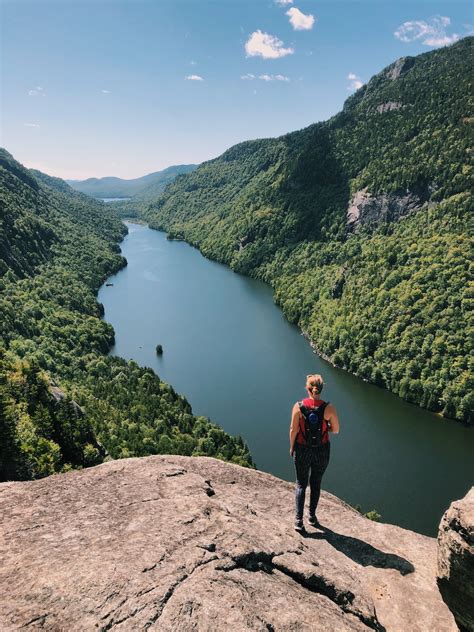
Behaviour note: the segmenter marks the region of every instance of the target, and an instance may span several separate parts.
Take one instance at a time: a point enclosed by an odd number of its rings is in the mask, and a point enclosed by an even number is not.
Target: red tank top
[[[299,444],[306,445],[307,443],[305,436],[305,424],[303,415],[300,412],[299,426],[297,435],[296,440]],[[317,407],[324,403],[324,400],[317,399],[315,400],[311,398],[306,398],[302,400],[303,405],[307,407]],[[322,428],[322,443],[325,444],[329,442],[329,436],[327,420],[323,417]]]

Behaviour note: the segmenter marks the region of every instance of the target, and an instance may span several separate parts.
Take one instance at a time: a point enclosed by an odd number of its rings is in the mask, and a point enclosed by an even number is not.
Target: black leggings
[[[296,475],[295,501],[296,509],[296,520],[302,520],[303,518],[306,488],[308,484],[308,477],[310,485],[310,500],[309,513],[311,517],[315,515],[320,495],[321,483],[323,475],[329,463],[330,451],[330,442],[320,447],[314,448],[296,443],[294,456]]]

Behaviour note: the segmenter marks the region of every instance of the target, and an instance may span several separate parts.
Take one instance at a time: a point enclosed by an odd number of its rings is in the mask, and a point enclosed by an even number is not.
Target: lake
[[[321,373],[326,382],[322,397],[336,406],[341,422],[341,434],[332,437],[331,461],[323,481],[323,488],[350,503],[361,505],[364,512],[376,509],[384,520],[431,536],[436,535],[441,516],[452,501],[464,496],[473,483],[474,432],[469,428],[409,404],[390,393],[333,367],[316,355],[297,327],[288,323],[274,302],[272,289],[263,283],[232,272],[228,267],[206,259],[194,248],[183,242],[168,241],[165,234],[137,224],[127,223],[129,233],[120,245],[129,265],[106,281],[114,286],[101,286],[99,297],[105,308],[105,318],[116,330],[116,343],[111,353],[152,368],[191,403],[194,414],[206,416],[232,434],[241,435],[248,444],[258,468],[290,481],[294,480],[293,462],[289,456],[288,431],[292,404],[305,396],[305,378],[308,373]],[[158,357],[155,351],[156,344],[163,345],[163,355]]]
[[[117,201],[127,201],[131,199],[130,197],[120,197],[102,198],[99,197],[95,199],[105,202],[103,203],[109,203]]]

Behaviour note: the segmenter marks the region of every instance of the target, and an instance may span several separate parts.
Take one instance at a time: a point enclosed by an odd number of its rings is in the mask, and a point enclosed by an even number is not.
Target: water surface
[[[321,373],[327,382],[322,396],[336,405],[341,422],[341,433],[332,437],[331,461],[323,481],[323,487],[351,504],[360,504],[365,512],[375,508],[382,516],[382,520],[435,536],[441,516],[452,500],[463,497],[473,482],[472,458],[474,445],[474,434],[470,429],[409,404],[388,392],[332,367],[314,353],[298,329],[286,321],[280,309],[274,305],[272,289],[263,283],[234,273],[226,266],[207,260],[195,249],[183,242],[167,241],[165,234],[141,225],[126,223],[130,231],[122,243],[122,251],[129,265],[108,280],[114,287],[102,287],[98,295],[105,308],[105,318],[116,330],[116,344],[112,353],[151,367],[190,401],[194,414],[208,416],[231,434],[240,434],[248,444],[258,468],[288,480],[294,480],[293,464],[288,453],[288,429],[292,404],[305,396],[304,386],[307,373]],[[162,343],[164,354],[156,357],[155,346]]]

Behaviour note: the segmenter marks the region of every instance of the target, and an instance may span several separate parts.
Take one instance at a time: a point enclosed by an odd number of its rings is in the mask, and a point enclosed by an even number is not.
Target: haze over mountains
[[[143,199],[157,197],[171,181],[179,175],[193,171],[197,165],[191,164],[189,165],[181,165],[171,166],[163,170],[151,173],[141,177],[133,179],[123,179],[115,177],[91,178],[84,180],[67,180],[66,182],[74,189],[92,197],[103,198],[127,198],[137,196]]]

